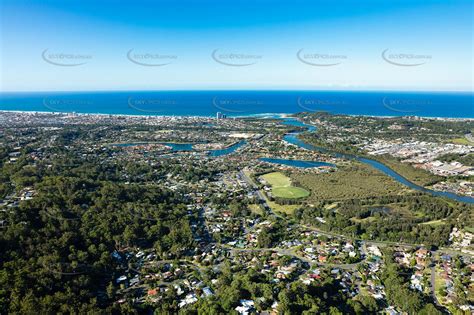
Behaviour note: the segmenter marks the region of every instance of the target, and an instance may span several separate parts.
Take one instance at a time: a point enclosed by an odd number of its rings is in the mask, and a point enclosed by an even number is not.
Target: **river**
[[[114,144],[114,146],[121,147],[131,147],[140,145],[153,144],[158,144],[165,145],[170,147],[172,152],[189,151],[197,151],[193,147],[194,143],[186,143],[164,142],[134,142],[130,143],[124,143]],[[205,150],[202,151],[208,151],[210,156],[217,157],[229,154],[233,152],[247,143],[244,139],[240,141],[235,143],[223,149]]]
[[[309,144],[298,138],[298,135],[302,132],[295,132],[284,135],[284,140],[289,143],[291,143],[305,149],[317,151],[324,153],[328,153],[332,155],[340,158],[356,160],[366,164],[378,170],[402,184],[412,189],[420,191],[439,197],[445,197],[461,202],[474,204],[474,198],[472,197],[459,195],[449,192],[437,191],[425,188],[414,183],[405,178],[384,164],[378,161],[350,154],[343,154],[335,152],[316,146]],[[306,127],[308,131],[313,132],[317,129],[315,127],[304,123],[295,119],[285,118],[283,124],[301,127]]]

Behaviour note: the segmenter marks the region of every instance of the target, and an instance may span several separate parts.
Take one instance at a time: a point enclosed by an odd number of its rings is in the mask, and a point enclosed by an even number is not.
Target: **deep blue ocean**
[[[329,91],[149,91],[131,92],[58,92],[0,93],[0,110],[25,111],[89,113],[140,115],[170,115],[215,116],[218,111],[229,116],[240,116],[325,111],[333,113],[356,115],[391,116],[412,116],[474,118],[473,92],[409,92]]]

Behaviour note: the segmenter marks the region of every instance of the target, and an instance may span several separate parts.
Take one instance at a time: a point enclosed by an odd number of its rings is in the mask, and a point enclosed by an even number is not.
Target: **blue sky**
[[[1,75],[0,87],[2,91],[141,90],[210,89],[418,90],[472,90],[473,1],[390,0],[328,1],[263,1],[195,1],[93,0],[72,1],[60,0],[1,0]]]

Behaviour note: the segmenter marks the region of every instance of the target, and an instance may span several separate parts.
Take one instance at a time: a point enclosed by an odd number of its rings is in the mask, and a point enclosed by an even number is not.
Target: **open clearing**
[[[301,198],[309,196],[309,191],[299,187],[295,187],[291,185],[291,180],[286,176],[280,172],[267,173],[269,174],[262,175],[262,177],[268,184],[272,186],[272,194],[276,197],[280,198],[293,199]]]
[[[262,215],[263,213],[261,206],[257,204],[249,204],[248,206],[251,211],[252,212],[257,214]]]
[[[281,205],[275,202],[267,200],[269,199],[267,198],[266,197],[268,205],[270,206],[273,211],[281,213],[285,213],[289,215],[292,215],[296,209],[300,207],[300,205]]]
[[[443,225],[445,224],[444,220],[433,220],[431,221],[420,223],[420,225],[425,225],[438,226]]]
[[[474,143],[474,142],[472,142],[464,137],[465,138],[456,138],[451,140],[452,143],[466,145],[473,145]]]

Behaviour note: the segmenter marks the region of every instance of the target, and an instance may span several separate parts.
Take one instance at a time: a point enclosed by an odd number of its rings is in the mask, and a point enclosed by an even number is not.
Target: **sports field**
[[[261,176],[263,179],[272,186],[272,193],[275,197],[291,199],[301,198],[309,196],[309,191],[299,187],[295,187],[291,185],[291,180],[286,176],[280,172],[272,172],[274,173],[269,173]]]

